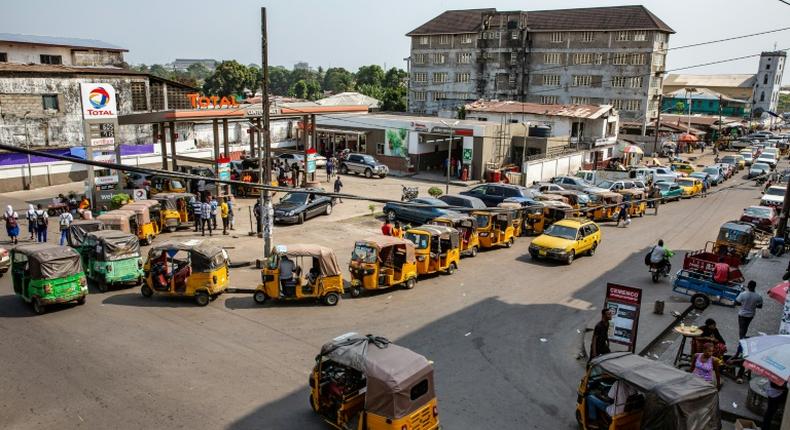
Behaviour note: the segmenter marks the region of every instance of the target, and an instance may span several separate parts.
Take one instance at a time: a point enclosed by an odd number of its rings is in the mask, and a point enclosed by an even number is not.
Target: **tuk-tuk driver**
[[[287,255],[283,255],[280,260],[279,268],[281,273],[279,275],[281,295],[283,295],[287,288],[293,286],[294,277],[294,273],[296,266],[294,262],[289,259]]]
[[[632,386],[625,382],[616,380],[606,395],[607,399],[603,399],[592,393],[587,395],[587,408],[590,421],[594,422],[598,420],[598,412],[601,411],[612,417],[623,413],[627,402],[630,397],[638,393]]]

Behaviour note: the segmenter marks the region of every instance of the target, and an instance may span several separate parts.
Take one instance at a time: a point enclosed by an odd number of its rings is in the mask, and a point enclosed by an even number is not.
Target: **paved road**
[[[574,428],[575,389],[584,367],[575,358],[579,342],[578,330],[596,317],[606,281],[670,290],[666,283],[653,287],[641,262],[645,248],[661,237],[675,250],[694,249],[713,239],[721,223],[737,216],[743,207],[754,203],[760,194],[749,184],[710,196],[662,206],[660,215],[635,219],[630,228],[603,227],[603,243],[594,257],[579,258],[571,267],[532,262],[527,255],[528,239],[519,240],[513,248],[486,252],[462,262],[457,274],[421,280],[414,290],[386,292],[357,299],[345,299],[335,308],[306,304],[256,306],[249,295],[226,295],[202,309],[187,301],[142,298],[137,290],[123,290],[90,296],[85,307],[65,308],[37,317],[13,295],[8,277],[0,279],[0,393],[0,428],[141,428],[324,429],[307,405],[307,375],[320,345],[331,337],[351,331],[384,335],[435,360],[440,416],[447,429]],[[317,241],[336,247],[342,265],[348,260],[353,240],[374,232],[379,223],[363,218],[337,223],[321,221],[281,230],[287,242]],[[231,251],[235,259],[259,255],[260,242],[238,236]],[[260,275],[256,270],[245,268],[232,272],[233,286],[253,286]]]

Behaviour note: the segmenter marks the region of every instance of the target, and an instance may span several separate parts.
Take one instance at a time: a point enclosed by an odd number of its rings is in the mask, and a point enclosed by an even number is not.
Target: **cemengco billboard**
[[[112,85],[104,83],[81,83],[81,96],[83,115],[83,119],[92,119],[113,118],[117,118],[117,107],[115,91]]]

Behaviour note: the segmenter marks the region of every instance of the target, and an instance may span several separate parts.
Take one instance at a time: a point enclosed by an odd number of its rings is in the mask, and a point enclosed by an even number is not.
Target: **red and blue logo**
[[[88,99],[93,108],[97,109],[101,109],[107,106],[109,102],[110,97],[108,92],[102,87],[97,87],[89,92]]]

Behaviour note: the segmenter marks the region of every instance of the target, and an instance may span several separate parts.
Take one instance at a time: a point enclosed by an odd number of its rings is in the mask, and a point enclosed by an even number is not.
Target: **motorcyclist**
[[[669,259],[672,255],[672,252],[664,247],[663,239],[659,239],[657,244],[652,250],[650,256],[650,261],[651,265],[655,265],[660,270],[664,270],[664,268],[670,264]]]

